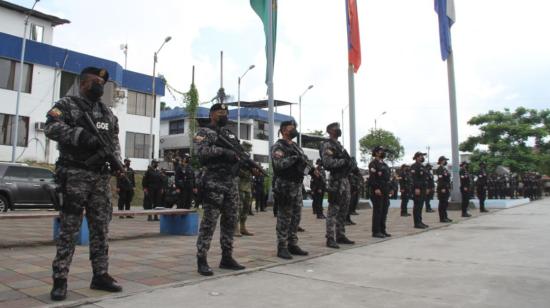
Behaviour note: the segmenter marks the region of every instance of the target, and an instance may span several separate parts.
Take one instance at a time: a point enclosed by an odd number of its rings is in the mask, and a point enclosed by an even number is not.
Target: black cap
[[[98,76],[103,79],[106,83],[109,79],[109,74],[107,70],[102,68],[92,67],[86,67],[81,71],[80,76],[81,80],[83,79],[84,75],[85,75],[89,74]]]
[[[438,163],[444,161],[448,161],[449,159],[444,156],[440,156],[438,159]]]
[[[221,103],[215,103],[217,104],[213,104],[210,109],[210,113],[214,111],[221,110],[227,110],[227,106],[225,104]]]
[[[291,125],[297,127],[297,123],[293,120],[288,120],[290,121],[285,121],[281,122],[280,126],[280,130],[282,130],[284,127],[291,126]]]
[[[124,162],[130,162],[132,161],[128,158],[126,158],[125,157]]]
[[[330,129],[336,128],[339,128],[340,126],[341,125],[337,122],[332,122],[334,123],[329,123],[331,124],[327,125],[326,129],[327,133]]]
[[[460,163],[460,166],[468,165],[468,162],[466,161],[464,161]]]
[[[316,161],[316,165],[321,165],[322,164],[322,160],[321,159],[317,159]]]
[[[376,146],[372,151],[372,156],[376,156],[374,155],[379,151],[386,151],[386,149],[382,146]]]
[[[414,160],[418,157],[421,156],[425,156],[426,154],[427,153],[417,152],[416,152],[413,157],[413,161]]]

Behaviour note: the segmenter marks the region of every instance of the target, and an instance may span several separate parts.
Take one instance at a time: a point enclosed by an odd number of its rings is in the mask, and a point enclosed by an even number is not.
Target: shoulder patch
[[[329,148],[328,148],[325,150],[325,154],[330,155],[334,155],[334,152]]]
[[[55,118],[56,117],[58,117],[62,115],[61,109],[60,111],[57,107],[55,107],[51,109],[48,113],[48,115]]]
[[[374,167],[369,170],[372,172],[376,172],[377,171],[376,168],[374,168]]]
[[[197,135],[192,139],[196,142],[201,142],[206,138],[200,135]]]
[[[280,158],[284,157],[284,152],[281,150],[276,150],[273,154],[274,157],[276,158]]]

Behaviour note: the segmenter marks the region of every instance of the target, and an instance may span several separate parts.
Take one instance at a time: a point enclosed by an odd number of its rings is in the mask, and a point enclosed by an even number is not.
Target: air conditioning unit
[[[123,90],[117,89],[115,92],[115,98],[118,99],[124,99],[126,96],[126,92]]]
[[[45,122],[35,122],[35,130],[38,131],[44,131],[45,129]]]

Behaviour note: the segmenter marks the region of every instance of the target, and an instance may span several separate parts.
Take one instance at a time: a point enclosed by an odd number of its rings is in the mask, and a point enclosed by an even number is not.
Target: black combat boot
[[[356,243],[355,242],[350,240],[351,239],[348,239],[345,235],[341,235],[343,236],[338,237],[336,241],[339,244],[348,244],[352,245]]]
[[[220,262],[219,268],[223,269],[236,270],[241,270],[245,269],[245,267],[241,265],[234,259],[230,253],[222,253],[222,258]]]
[[[483,207],[480,207],[480,212],[486,213],[490,211],[486,210],[485,206],[481,206]]]
[[[385,238],[385,235],[384,234],[380,232],[375,232],[377,233],[373,233],[372,237],[377,238]]]
[[[111,292],[120,292],[122,291],[122,287],[118,284],[116,280],[109,275],[108,273],[105,273],[101,275],[94,275],[92,279],[90,287],[91,289],[100,290]]]
[[[308,255],[308,252],[303,250],[297,245],[288,245],[288,252],[293,255],[306,256]]]
[[[212,269],[208,265],[206,256],[202,257],[197,257],[197,261],[198,273],[204,276],[211,276],[214,274],[213,273]]]
[[[386,237],[391,237],[392,235],[388,233],[385,231],[381,233]]]
[[[332,238],[327,238],[326,246],[330,248],[332,248],[339,249],[340,248],[336,241]]]
[[[288,248],[286,247],[279,246],[277,250],[277,256],[280,258],[288,260],[293,259],[292,255],[290,253]]]
[[[464,211],[466,212],[462,212],[462,217],[471,217],[471,216],[468,212]]]
[[[66,299],[67,291],[67,280],[62,278],[55,278],[54,277],[52,291],[51,289],[50,296],[51,300],[56,301],[61,301]]]

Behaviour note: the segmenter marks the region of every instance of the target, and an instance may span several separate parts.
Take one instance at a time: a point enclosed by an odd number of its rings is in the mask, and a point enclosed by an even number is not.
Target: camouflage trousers
[[[346,216],[348,213],[348,209],[350,202],[350,186],[348,178],[335,179],[331,178],[329,181],[328,188],[329,193],[328,200],[329,203],[328,208],[326,222],[326,238],[338,239],[340,237],[345,236],[345,224]]]
[[[63,208],[60,212],[60,232],[56,244],[57,252],[52,265],[53,273],[53,278],[67,278],[75,248],[75,239],[78,235],[85,210],[89,231],[89,255],[94,275],[100,275],[108,272],[108,229],[112,216],[110,181],[110,175],[97,173],[80,169],[67,168],[65,173],[66,185],[63,197],[64,202]]]
[[[212,237],[216,228],[218,218],[221,214],[220,223],[220,245],[224,254],[232,254],[233,244],[233,236],[237,219],[238,201],[238,178],[221,178],[210,175],[206,175],[203,179],[203,209],[204,211],[196,244],[198,257],[206,257],[210,248]]]
[[[276,187],[276,198],[278,206],[276,230],[278,243],[278,247],[286,248],[289,245],[296,245],[298,241],[297,231],[301,218],[301,212],[303,204],[302,191],[302,184],[285,180],[281,178],[277,178],[275,183]]]
[[[251,207],[252,201],[251,192],[247,191],[239,191],[239,210],[238,212],[239,216],[238,223],[243,224],[245,224],[249,213],[251,211]]]

